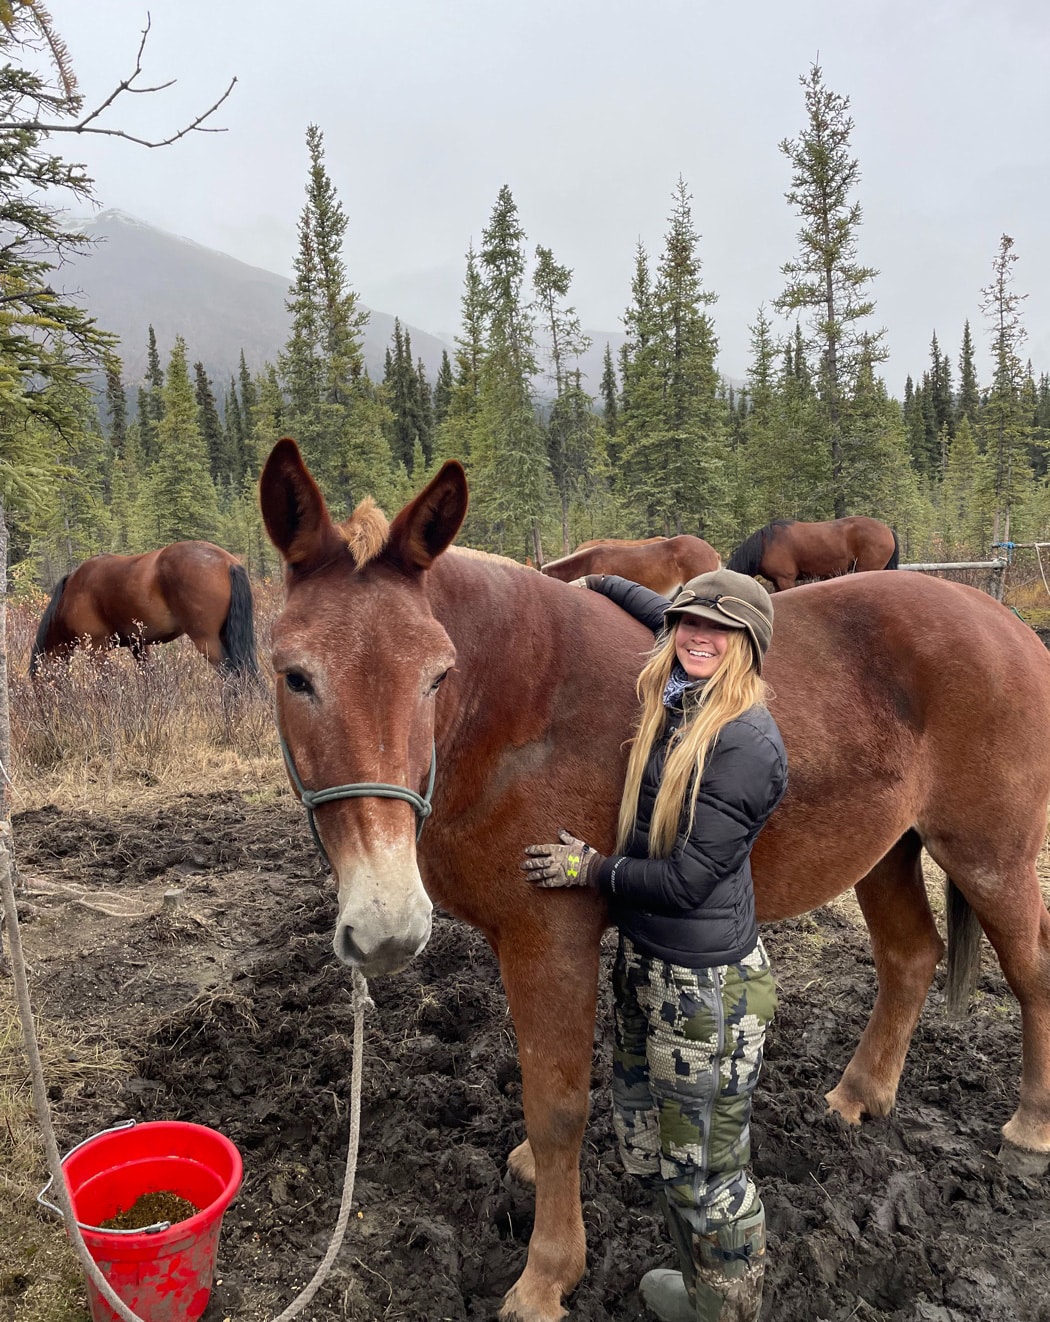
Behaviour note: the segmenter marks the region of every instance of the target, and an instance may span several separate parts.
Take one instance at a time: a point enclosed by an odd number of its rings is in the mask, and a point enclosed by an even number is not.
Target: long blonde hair
[[[653,811],[648,842],[650,856],[670,857],[678,837],[683,810],[689,794],[689,831],[693,825],[698,790],[705,763],[724,725],[754,706],[765,702],[766,686],[755,667],[748,631],[736,628],[727,635],[727,650],[717,671],[696,696],[687,691],[684,698],[684,721],[670,743]],[[636,825],[640,788],[651,749],[663,731],[666,715],[662,697],[676,659],[676,624],[657,645],[640,673],[636,687],[641,706],[637,728],[632,742],[619,816],[617,849],[625,850]]]

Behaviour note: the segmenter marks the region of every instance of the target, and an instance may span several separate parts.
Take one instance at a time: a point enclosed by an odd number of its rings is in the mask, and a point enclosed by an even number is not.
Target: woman
[[[625,1168],[657,1193],[683,1270],[650,1270],[639,1286],[646,1305],[664,1322],[753,1322],[759,1315],[765,1252],[765,1216],[749,1169],[751,1099],[761,1067],[766,1027],[775,1011],[776,989],[757,927],[750,863],[750,848],[787,787],[787,763],[780,733],[765,705],[761,666],[772,635],[773,607],[767,592],[752,578],[722,569],[693,578],[672,601],[615,576],[591,576],[585,582],[662,634],[637,681],[641,710],[627,768],[615,855],[606,857],[562,830],[559,843],[528,846],[522,867],[540,887],[588,885],[606,895],[620,938],[615,964],[614,1122]]]

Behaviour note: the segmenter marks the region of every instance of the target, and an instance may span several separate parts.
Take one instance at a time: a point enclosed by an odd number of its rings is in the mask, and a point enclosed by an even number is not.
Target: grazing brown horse
[[[31,653],[30,674],[36,674],[43,658],[68,654],[80,644],[99,649],[126,645],[138,657],[150,644],[168,642],[185,633],[201,653],[218,669],[250,679],[257,675],[252,595],[247,573],[236,558],[217,545],[202,541],[179,541],[158,550],[136,555],[103,554],[90,558],[59,582],[41,619]]]
[[[864,516],[849,516],[837,520],[818,522],[778,520],[751,534],[731,555],[726,568],[749,575],[761,575],[772,583],[775,590],[786,590],[803,581],[823,579],[859,571],[895,569],[899,566],[899,545],[895,531],[879,520]]]
[[[721,562],[717,552],[706,541],[694,536],[683,535],[669,538],[654,538],[642,542],[610,540],[585,544],[569,555],[543,565],[540,572],[567,583],[589,574],[613,574],[625,577],[666,595],[696,575],[718,568]]]
[[[624,741],[636,714],[635,679],[652,635],[600,595],[572,589],[501,558],[449,548],[468,506],[465,472],[451,460],[390,524],[366,501],[343,526],[335,524],[293,441],[277,443],[261,475],[260,496],[266,527],[285,564],[286,603],[272,630],[277,712],[293,782],[302,788],[337,881],[334,951],[367,976],[398,971],[428,940],[434,903],[482,929],[497,956],[518,1039],[527,1138],[509,1156],[513,1172],[535,1181],[536,1214],[525,1270],[504,1299],[503,1317],[552,1322],[586,1266],[578,1160],[588,1107],[600,938],[608,920],[603,900],[591,892],[536,890],[518,869],[523,847],[565,826],[606,853],[612,849],[624,767]],[[1010,1144],[1050,1152],[1050,920],[1034,865],[1046,835],[1050,774],[1050,657],[1032,630],[991,598],[965,586],[915,575],[862,574],[800,588],[781,599],[766,668],[791,765],[788,794],[757,842],[752,860],[760,921],[799,915],[854,886],[871,935],[878,990],[870,1023],[827,1102],[851,1123],[890,1111],[910,1040],[944,949],[925,891],[919,857],[924,846],[948,875],[948,1000],[963,1004],[975,974],[982,926],[1021,1005],[1023,1062],[1017,1108],[1003,1131]]]

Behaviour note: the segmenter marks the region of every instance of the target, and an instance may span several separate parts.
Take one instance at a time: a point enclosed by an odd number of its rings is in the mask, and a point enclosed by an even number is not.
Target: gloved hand
[[[598,574],[592,574],[577,578],[568,582],[568,586],[593,589],[595,590],[605,576]]]
[[[525,849],[526,859],[519,864],[530,880],[543,888],[583,887],[596,886],[596,866],[605,858],[588,845],[573,836],[563,828],[559,833],[559,843],[529,845]]]

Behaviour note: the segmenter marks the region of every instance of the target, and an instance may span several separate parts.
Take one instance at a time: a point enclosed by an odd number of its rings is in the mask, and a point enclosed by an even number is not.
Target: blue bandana
[[[705,681],[701,679],[693,679],[685,671],[681,664],[676,660],[665,687],[663,695],[663,703],[665,707],[675,707],[679,705],[684,694],[696,686],[702,686]]]

